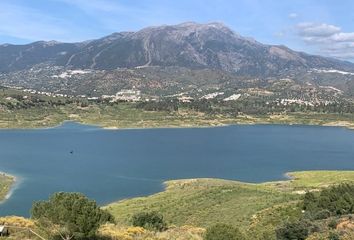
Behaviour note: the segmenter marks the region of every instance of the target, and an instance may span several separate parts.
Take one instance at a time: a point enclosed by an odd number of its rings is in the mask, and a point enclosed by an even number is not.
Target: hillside
[[[0,88],[0,128],[35,128],[56,126],[68,120],[88,124],[96,125],[107,128],[142,128],[222,126],[232,124],[301,124],[310,125],[341,126],[353,129],[354,125],[353,104],[344,102],[319,106],[315,108],[311,106],[306,107],[297,103],[293,105],[273,103],[267,105],[265,101],[270,101],[258,96],[252,96],[233,102],[221,101],[212,99],[186,103],[168,100],[159,102],[143,102],[139,103],[123,102],[112,102],[106,99],[89,100],[85,98],[64,96],[60,94],[50,95],[45,92],[37,92],[6,88]],[[253,89],[257,95],[259,90]],[[329,92],[325,95],[331,96]]]
[[[205,229],[217,223],[226,223],[237,227],[243,232],[244,240],[253,239],[266,240],[276,239],[275,234],[277,229],[287,222],[295,223],[299,218],[303,221],[310,216],[302,208],[305,193],[310,192],[317,195],[329,189],[334,185],[354,182],[354,171],[307,171],[290,173],[292,180],[255,184],[217,179],[196,179],[174,180],[166,182],[166,187],[165,191],[146,197],[133,198],[113,203],[103,208],[107,210],[114,215],[116,222],[103,224],[98,230],[98,239],[123,240],[166,240],[202,240],[205,236]],[[315,231],[310,233],[306,240],[316,240],[327,239],[334,234],[346,240],[352,239],[354,233],[353,228],[354,223],[352,214],[343,214],[322,218],[315,218],[311,224],[316,227]],[[0,222],[10,226],[10,239],[38,239],[35,234],[47,236],[49,229],[43,229],[38,221],[31,219],[25,219],[21,217],[13,216],[9,217],[1,217]],[[131,218],[135,213],[156,211],[162,213],[168,225],[168,229],[160,232],[131,225]],[[0,183],[4,182],[0,178]]]
[[[149,94],[162,94],[179,93],[186,90],[191,90],[220,88],[225,89],[255,86],[260,87],[267,85],[269,80],[279,80],[283,78],[290,78],[302,84],[329,85],[345,91],[349,95],[353,94],[354,64],[352,63],[294,51],[284,46],[266,45],[249,38],[241,36],[223,24],[219,23],[200,24],[189,22],[176,25],[166,26],[149,27],[136,32],[125,32],[115,33],[102,38],[79,43],[37,42],[25,45],[14,45],[8,44],[0,45],[0,83],[5,85],[64,92],[71,91],[72,94],[84,94],[88,95],[111,94],[125,88],[137,88]]]
[[[0,50],[0,71],[5,72],[30,68],[37,64],[47,62],[59,66],[67,66],[82,69],[110,70],[120,68],[139,68],[151,66],[174,66],[192,68],[205,68],[216,69],[248,76],[275,76],[281,74],[289,75],[292,71],[307,70],[313,68],[331,68],[346,71],[354,71],[354,64],[337,60],[296,52],[284,46],[275,46],[262,44],[252,39],[241,36],[223,24],[218,23],[201,24],[190,22],[168,26],[148,27],[137,32],[125,32],[117,33],[98,39],[80,43],[40,42],[20,46],[12,45],[1,45]]]
[[[342,182],[354,182],[354,172],[350,171],[346,172],[336,171],[311,171],[309,172],[297,172],[291,173],[293,180],[289,181],[274,182],[259,184],[250,184],[232,181],[211,179],[197,179],[170,181],[166,182],[166,191],[150,196],[125,200],[111,204],[106,207],[116,218],[117,221],[122,224],[129,224],[130,217],[135,213],[148,210],[161,212],[170,224],[180,226],[187,225],[207,227],[216,223],[228,223],[239,227],[252,239],[275,239],[274,230],[276,226],[286,221],[292,220],[302,216],[301,208],[298,204],[307,190],[318,191],[328,186]]]

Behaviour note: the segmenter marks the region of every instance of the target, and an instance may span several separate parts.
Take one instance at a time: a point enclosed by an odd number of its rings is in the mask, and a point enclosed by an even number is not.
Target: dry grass
[[[112,224],[107,224],[102,226],[99,230],[99,234],[101,237],[108,238],[114,240],[175,240],[202,240],[202,237],[205,230],[202,228],[193,227],[189,226],[175,227],[171,227],[167,230],[163,232],[152,232],[144,229],[140,227],[132,227],[120,226]]]

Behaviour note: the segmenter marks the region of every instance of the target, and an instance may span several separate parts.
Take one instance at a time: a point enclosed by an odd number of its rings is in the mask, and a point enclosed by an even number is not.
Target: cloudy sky
[[[271,44],[282,44],[297,50],[354,61],[354,1],[349,0],[213,0],[97,0],[0,0],[0,43],[9,43],[22,44],[39,40],[55,40],[69,42],[81,41],[101,37],[117,31],[135,31],[147,26],[166,24],[175,24],[187,21],[193,21],[203,23],[218,21],[223,22],[235,31],[245,36],[252,37],[261,42]]]

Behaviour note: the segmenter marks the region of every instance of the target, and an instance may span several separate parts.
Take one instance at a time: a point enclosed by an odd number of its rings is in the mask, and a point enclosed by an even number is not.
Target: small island
[[[4,201],[8,195],[11,189],[11,188],[15,182],[16,178],[7,174],[3,173],[0,172],[0,202]]]

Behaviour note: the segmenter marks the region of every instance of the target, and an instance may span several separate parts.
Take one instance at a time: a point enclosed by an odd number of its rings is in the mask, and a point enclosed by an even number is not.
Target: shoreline
[[[301,175],[306,174],[322,174],[326,175],[327,174],[331,175],[340,174],[344,174],[348,173],[353,175],[353,183],[354,181],[354,170],[307,170],[303,171],[286,172],[281,175],[285,178],[283,179],[275,180],[260,182],[248,182],[230,179],[218,178],[210,178],[206,177],[200,178],[176,179],[172,179],[160,182],[163,187],[161,191],[147,195],[140,196],[121,199],[101,206],[102,208],[106,208],[113,204],[115,204],[140,198],[148,198],[152,196],[160,194],[168,191],[179,186],[183,186],[200,181],[214,181],[223,182],[226,184],[236,184],[258,186],[271,186],[275,187],[279,184],[290,185],[295,181],[298,181],[302,179]],[[330,185],[324,185],[324,187],[328,187]]]
[[[0,127],[0,130],[48,130],[58,128],[62,126],[66,123],[74,123],[87,126],[90,126],[106,130],[131,130],[154,129],[168,129],[193,128],[197,129],[202,128],[212,128],[232,126],[249,126],[258,125],[291,126],[302,126],[325,127],[335,127],[342,128],[350,130],[354,130],[354,121],[352,124],[348,122],[342,121],[326,123],[311,123],[291,122],[285,123],[287,122],[276,121],[272,122],[262,121],[257,122],[243,121],[236,121],[233,123],[219,123],[211,125],[207,124],[209,123],[198,125],[200,124],[190,125],[192,124],[180,125],[171,125],[151,126],[143,127],[145,126],[129,127],[107,126],[103,124],[97,123],[91,123],[83,121],[69,120],[65,120],[57,124],[51,126],[27,127]]]
[[[16,175],[14,175],[1,171],[0,170],[0,175],[7,177],[13,180],[14,183],[17,182],[18,178]]]
[[[224,185],[235,184],[253,186],[266,186],[271,187],[275,189],[282,190],[278,186],[284,186],[291,185],[304,179],[303,175],[323,175],[324,177],[327,175],[337,175],[350,174],[352,178],[350,181],[354,182],[354,170],[306,170],[304,171],[300,171],[286,172],[281,175],[285,178],[284,179],[267,181],[254,183],[255,182],[248,182],[230,179],[216,178],[200,178],[178,179],[172,179],[164,181],[161,181],[161,190],[157,192],[146,195],[139,196],[126,198],[106,203],[100,206],[103,208],[107,208],[114,204],[125,203],[123,202],[129,201],[140,198],[146,198],[170,191],[171,190],[189,185],[195,183],[208,181],[215,182],[219,182],[219,184]],[[3,172],[0,172],[0,176],[1,175],[8,178],[12,180],[11,184],[9,186],[8,191],[0,201],[0,205],[4,203],[11,198],[12,195],[22,181],[18,176]],[[327,187],[331,185],[325,184],[319,184],[323,187]],[[307,187],[305,185],[300,188],[305,190]],[[312,177],[306,177],[310,179]]]
[[[193,128],[197,129],[210,128],[224,127],[233,126],[246,126],[263,125],[284,126],[302,126],[323,127],[331,127],[342,128],[350,130],[354,130],[354,126],[331,124],[315,124],[295,123],[269,122],[249,123],[245,122],[245,123],[238,122],[236,123],[225,124],[209,125],[189,125],[171,126],[167,126],[145,127],[134,127],[120,128],[115,126],[107,127],[101,127],[98,125],[94,125],[92,126],[97,126],[105,130],[132,130],[153,129],[172,129],[189,128],[193,129]],[[75,123],[77,123],[85,125],[91,125],[93,124],[88,124],[77,122]]]
[[[286,204],[290,201],[295,203],[303,198],[303,194],[309,191],[320,191],[331,186],[343,183],[347,183],[354,184],[354,171],[342,170],[314,170],[310,171],[300,171],[286,172],[279,177],[292,176],[292,179],[273,180],[256,183],[242,182],[234,180],[230,180],[210,178],[202,178],[171,180],[164,182],[165,188],[161,191],[141,197],[127,198],[102,206],[102,208],[110,212],[119,224],[128,224],[133,214],[144,211],[147,209],[163,213],[166,218],[178,226],[182,226],[191,222],[197,226],[206,226],[216,219],[222,222],[227,216],[227,222],[233,221],[236,225],[242,221],[249,226],[249,220],[254,219],[255,214],[261,214],[268,209]],[[220,213],[226,214],[220,219]],[[234,216],[238,216],[236,220]]]
[[[239,114],[236,116],[232,116],[225,114],[206,114],[192,111],[186,112],[169,112],[147,111],[135,109],[133,105],[125,104],[114,107],[101,109],[96,107],[90,108],[73,115],[71,109],[62,109],[63,112],[50,111],[42,116],[33,115],[31,109],[13,113],[17,116],[13,121],[9,121],[9,116],[3,115],[0,121],[0,129],[9,130],[29,130],[58,128],[68,122],[73,122],[94,127],[110,130],[133,129],[181,128],[205,128],[235,125],[269,125],[299,125],[320,126],[341,127],[354,130],[354,113],[341,114],[331,113],[307,112],[290,112],[278,113],[256,114],[251,115],[247,114]],[[28,113],[31,117],[27,117]]]

